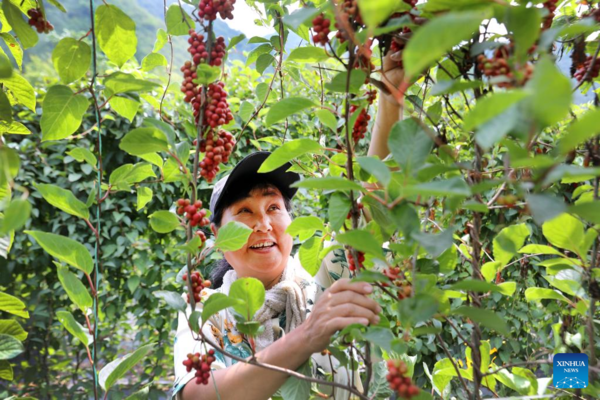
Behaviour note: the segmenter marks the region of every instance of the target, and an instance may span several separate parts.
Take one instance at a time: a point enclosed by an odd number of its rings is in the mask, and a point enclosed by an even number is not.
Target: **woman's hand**
[[[401,84],[405,76],[405,71],[401,66],[402,54],[402,50],[393,53],[389,50],[383,59],[381,79],[385,86],[390,85],[397,89]],[[397,102],[385,88],[381,88],[380,92],[382,99],[397,105]],[[401,39],[393,38],[396,42],[401,43]]]
[[[349,279],[340,279],[324,292],[318,300],[308,318],[299,328],[303,330],[310,353],[320,352],[329,345],[331,337],[338,331],[349,325],[356,323],[365,325],[378,323],[381,309],[377,302],[367,296],[373,290],[370,284],[363,282],[351,283]]]

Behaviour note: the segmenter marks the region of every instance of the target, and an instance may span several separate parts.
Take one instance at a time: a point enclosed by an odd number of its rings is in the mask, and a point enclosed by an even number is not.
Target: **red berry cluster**
[[[200,151],[206,153],[204,159],[199,164],[201,169],[200,173],[208,182],[212,182],[219,170],[219,164],[228,162],[229,157],[231,154],[235,145],[235,139],[231,133],[222,130],[215,136],[211,130],[208,137],[200,141]],[[193,144],[197,144],[195,140]]]
[[[190,226],[204,226],[209,225],[210,221],[206,216],[207,212],[206,209],[202,209],[202,203],[199,199],[193,204],[187,199],[179,199],[177,202],[178,207],[177,212],[178,215],[184,215],[185,218],[190,221]]]
[[[528,63],[518,72],[523,75],[517,82],[515,73],[508,64],[508,48],[504,47],[500,47],[495,52],[493,58],[486,58],[485,55],[481,54],[476,58],[478,62],[477,67],[484,75],[490,77],[505,76],[511,80],[497,83],[497,87],[511,88],[516,85],[520,86],[524,84],[529,80],[533,73],[533,66]]]
[[[585,77],[588,70],[591,66],[593,58],[592,56],[588,56],[582,65],[575,72],[574,76],[578,81],[582,81]],[[586,80],[591,81],[599,76],[600,72],[600,58],[597,58],[592,70]]]
[[[237,0],[200,0],[198,8],[198,13],[199,17],[209,21],[215,20],[218,13],[222,19],[233,19],[233,15],[234,5]]]
[[[192,56],[193,61],[195,65],[206,63],[209,57],[207,45],[204,39],[204,35],[200,34],[193,30],[189,30],[190,36],[188,39],[189,46],[188,51]],[[225,54],[225,42],[223,37],[218,37],[213,45],[211,49],[209,66],[219,66],[222,64],[222,60]]]
[[[390,267],[384,270],[383,274],[392,282],[390,283],[399,288],[397,295],[400,300],[411,296],[412,289],[406,278],[404,273],[399,266],[396,267]],[[384,282],[382,285],[387,287],[389,284]]]
[[[195,377],[196,375],[196,384],[208,384],[208,380],[210,376],[211,365],[216,359],[214,350],[210,349],[207,354],[202,355],[199,353],[191,354],[191,353],[187,355],[187,359],[183,361],[183,364],[186,368],[187,372],[191,372],[192,368],[196,370]]]
[[[353,127],[352,135],[355,143],[356,145],[360,139],[364,138],[368,128],[368,124],[371,118],[368,112],[368,107],[364,107],[361,111],[357,118]],[[370,106],[376,98],[376,91],[367,91],[367,101]],[[350,110],[351,114],[355,112],[359,107],[355,105],[351,105]]]
[[[199,272],[196,271],[191,273],[191,284],[193,289],[194,295],[194,300],[198,303],[201,299],[200,294],[202,290],[211,286],[211,282],[208,280],[203,280]],[[182,277],[183,281],[187,281],[188,276],[186,272]],[[189,304],[189,298],[188,301]]]
[[[349,24],[356,28],[358,26],[363,24],[362,18],[356,0],[344,0],[341,6],[341,13],[340,18],[347,20]],[[341,42],[339,43],[343,43],[348,39],[338,23],[336,21],[335,26],[338,30],[336,33],[336,37]]]
[[[409,399],[419,394],[420,389],[414,385],[412,381],[409,377],[405,376],[408,371],[406,364],[400,360],[387,360],[388,369],[387,380],[389,383],[392,390],[396,391],[399,397],[402,398]]]
[[[362,203],[358,203],[357,206],[359,214],[364,209],[364,205]],[[352,211],[349,211],[347,215],[347,219],[350,219],[352,215]]]
[[[354,258],[352,256],[351,252],[347,252],[348,267],[351,272],[355,272],[357,270],[364,268],[363,263],[365,261],[365,257],[363,252],[358,251],[356,252],[359,264],[358,267],[355,264]]]
[[[313,40],[315,44],[320,44],[325,47],[329,40],[328,36],[330,32],[330,27],[331,21],[323,16],[325,14],[321,14],[316,17],[312,20],[313,29],[315,33],[313,36]]]
[[[548,15],[543,19],[542,24],[542,30],[546,30],[550,28],[552,24],[552,22],[555,16],[555,12],[557,8],[557,6],[558,0],[550,0],[543,3],[543,7],[547,9],[548,11]]]
[[[218,126],[227,124],[233,119],[233,115],[230,110],[227,100],[227,93],[224,89],[224,82],[216,82],[218,83],[213,83],[208,86],[208,105],[204,113],[204,124],[208,125],[212,128],[216,128]]]
[[[34,26],[38,33],[48,33],[54,30],[53,25],[45,19],[40,9],[32,8],[28,10],[27,14],[29,18],[28,22],[30,26]]]
[[[184,65],[181,69],[184,75],[184,79],[181,86],[181,91],[185,94],[184,101],[188,103],[192,103],[194,109],[199,108],[201,103],[201,96],[199,92],[199,88],[197,84],[192,81],[197,78],[196,67],[192,65],[192,62],[186,61]]]

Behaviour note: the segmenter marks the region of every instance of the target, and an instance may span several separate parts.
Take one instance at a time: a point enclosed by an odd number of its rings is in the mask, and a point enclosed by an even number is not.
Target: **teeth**
[[[251,248],[256,249],[266,247],[270,247],[274,245],[274,243],[272,242],[264,242],[251,246]]]

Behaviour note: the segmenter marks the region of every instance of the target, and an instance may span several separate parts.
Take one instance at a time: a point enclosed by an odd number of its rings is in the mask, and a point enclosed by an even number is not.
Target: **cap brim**
[[[215,203],[210,205],[213,213],[218,207],[224,197],[235,191],[236,187],[239,187],[242,182],[245,185],[252,181],[266,181],[274,184],[282,193],[286,197],[291,199],[297,193],[297,188],[291,187],[292,184],[301,179],[299,173],[287,171],[293,165],[289,162],[268,173],[258,173],[258,170],[271,153],[266,151],[259,151],[251,154],[242,159],[233,169],[231,173],[226,177],[226,181]]]

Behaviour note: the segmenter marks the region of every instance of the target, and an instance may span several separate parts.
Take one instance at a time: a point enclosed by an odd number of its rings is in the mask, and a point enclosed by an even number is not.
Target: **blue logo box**
[[[559,353],[554,355],[553,362],[553,383],[556,388],[562,388],[566,389],[577,388],[586,388],[588,385],[589,369],[588,355],[580,353]]]

